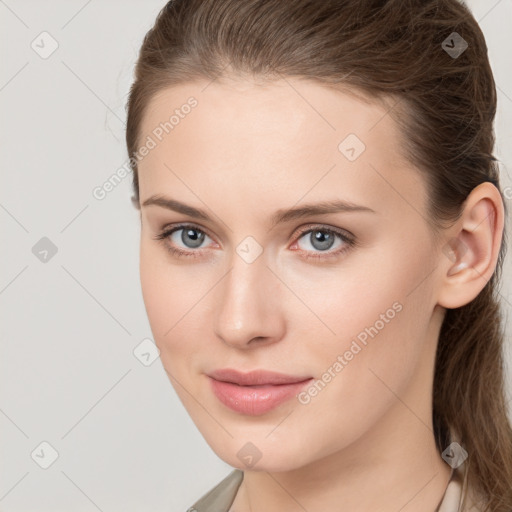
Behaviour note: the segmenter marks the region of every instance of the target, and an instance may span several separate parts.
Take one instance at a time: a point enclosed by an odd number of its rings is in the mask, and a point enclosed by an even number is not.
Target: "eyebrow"
[[[377,213],[369,207],[341,200],[330,200],[317,203],[311,203],[298,207],[286,209],[279,209],[271,216],[270,221],[272,228],[279,224],[314,215],[347,212],[366,212]],[[193,217],[207,221],[213,221],[205,211],[180,202],[176,200],[157,195],[150,197],[142,203],[143,207],[154,205]]]

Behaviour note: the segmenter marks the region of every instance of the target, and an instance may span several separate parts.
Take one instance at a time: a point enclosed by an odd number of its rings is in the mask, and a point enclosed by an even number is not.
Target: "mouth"
[[[221,369],[210,372],[208,376],[218,381],[227,382],[244,386],[274,385],[291,384],[299,383],[311,378],[311,376],[296,376],[259,369],[244,373],[236,370],[227,368],[228,369]]]
[[[210,386],[214,394],[221,403],[231,409],[241,414],[253,416],[265,414],[297,395],[303,387],[313,381],[313,377],[294,376],[259,370],[243,374],[235,370],[227,369],[211,372],[208,376]]]

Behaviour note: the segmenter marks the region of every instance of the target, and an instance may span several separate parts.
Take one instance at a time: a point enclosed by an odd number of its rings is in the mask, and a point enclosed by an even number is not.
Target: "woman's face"
[[[147,145],[139,170],[142,227],[140,261],[142,291],[151,328],[165,368],[182,403],[212,449],[232,467],[283,471],[298,468],[342,450],[364,445],[368,454],[385,436],[424,430],[431,421],[430,397],[435,350],[442,312],[436,305],[440,255],[426,221],[426,188],[418,171],[401,156],[399,131],[383,105],[371,102],[306,81],[288,79],[264,86],[246,82],[190,83],[163,90],[150,102],[141,129],[140,143]],[[213,391],[211,372],[227,368],[243,372],[266,370],[312,380],[295,386],[252,389],[255,402],[241,400],[234,385],[218,385],[229,393],[222,402]],[[279,403],[269,401],[269,389],[289,391],[293,396]],[[175,211],[150,199],[158,197],[185,205],[190,210]],[[337,206],[329,212],[315,211],[321,202]]]

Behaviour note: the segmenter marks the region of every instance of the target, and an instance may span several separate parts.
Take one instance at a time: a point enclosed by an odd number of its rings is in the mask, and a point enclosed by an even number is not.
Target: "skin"
[[[183,405],[214,452],[231,466],[244,470],[244,478],[230,511],[272,512],[338,510],[387,512],[433,512],[442,498],[453,469],[440,457],[434,442],[431,403],[435,350],[446,307],[459,307],[474,299],[494,271],[503,227],[503,207],[498,190],[488,182],[472,191],[461,218],[436,240],[427,220],[427,193],[422,175],[402,155],[400,134],[385,105],[351,93],[336,91],[309,81],[288,78],[267,85],[233,80],[188,83],[163,90],[151,100],[141,127],[141,141],[192,95],[199,103],[139,164],[140,203],[157,194],[205,210],[212,220],[202,220],[155,205],[141,206],[140,276],[146,310],[163,365]],[[373,325],[396,302],[402,308],[307,405],[294,398],[262,416],[247,416],[226,408],[212,393],[206,373],[218,368],[265,369],[319,379],[365,328]],[[275,211],[339,198],[374,210],[310,215],[272,227],[269,220]],[[337,237],[326,251],[298,228],[339,229],[351,233],[357,242],[352,246]],[[185,221],[207,235],[199,249],[177,231],[165,241],[154,239],[162,230]],[[338,149],[338,144],[351,132],[364,142],[366,150],[352,163]],[[235,250],[250,235],[264,251],[249,264]],[[249,441],[262,453],[256,464],[249,468],[236,454]],[[466,250],[447,257],[447,241],[456,238]],[[177,258],[166,249],[171,245],[197,255]],[[333,254],[342,247],[346,251],[326,259],[307,259],[307,255]]]

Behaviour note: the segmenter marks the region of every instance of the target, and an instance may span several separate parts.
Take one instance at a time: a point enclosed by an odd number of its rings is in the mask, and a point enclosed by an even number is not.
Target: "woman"
[[[497,287],[505,246],[503,237],[505,210],[493,148],[496,93],[484,38],[469,10],[456,0],[372,1],[314,0],[178,0],[167,3],[143,41],[128,102],[127,145],[133,172],[134,202],[141,212],[141,283],[147,313],[165,370],[184,406],[214,452],[235,469],[189,510],[222,512],[319,510],[444,512],[462,510],[503,512],[512,510],[512,432],[506,409],[502,352],[503,338]]]

